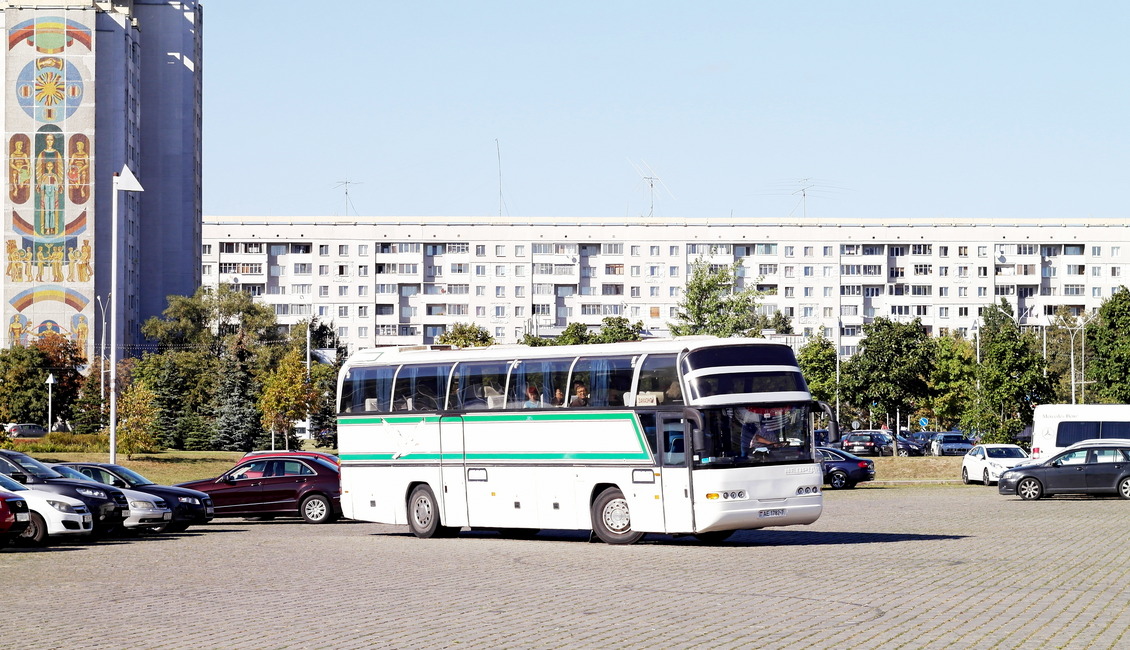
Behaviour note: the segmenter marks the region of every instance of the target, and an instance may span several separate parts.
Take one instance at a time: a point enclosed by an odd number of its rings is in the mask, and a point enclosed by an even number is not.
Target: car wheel
[[[984,486],[990,486],[991,484],[989,472],[986,468],[983,472],[982,481]]]
[[[328,498],[322,495],[315,494],[309,496],[303,500],[300,506],[300,511],[303,518],[307,523],[318,524],[326,523],[333,520],[333,511],[332,504]]]
[[[608,488],[597,497],[592,506],[591,516],[594,533],[603,541],[610,544],[633,544],[643,537],[643,533],[632,530],[629,507],[623,494],[618,488]]]
[[[900,449],[898,453],[899,457],[908,457],[911,455],[910,454],[909,450],[905,449]]]
[[[46,523],[43,517],[37,512],[30,511],[30,521],[28,526],[19,537],[18,541],[22,544],[39,547],[46,543],[48,532]]]
[[[408,523],[413,534],[422,539],[453,536],[458,532],[459,528],[445,527],[441,525],[437,501],[430,487],[425,483],[414,488],[408,500]]]
[[[1024,500],[1038,500],[1042,495],[1042,487],[1039,481],[1033,478],[1023,478],[1017,486],[1017,494]]]
[[[846,473],[836,470],[831,473],[827,481],[831,488],[836,489],[846,489],[849,485],[849,479]]]
[[[963,467],[962,472],[962,482],[967,485],[971,483],[968,476],[968,472],[967,468]]]
[[[1120,481],[1118,487],[1118,493],[1121,498],[1126,499],[1130,499],[1130,476]]]
[[[723,542],[730,538],[736,531],[732,530],[728,530],[724,531],[713,531],[702,533],[697,533],[693,536],[699,541],[708,544],[714,544]]]

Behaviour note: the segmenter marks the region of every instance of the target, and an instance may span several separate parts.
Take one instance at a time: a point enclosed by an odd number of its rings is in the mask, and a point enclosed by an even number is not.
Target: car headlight
[[[66,503],[58,501],[52,500],[47,500],[47,503],[55,509],[61,512],[68,513],[76,513],[75,509],[70,505]]]
[[[136,500],[134,501],[130,501],[129,505],[131,509],[142,510],[153,510],[157,509],[154,503],[152,502],[140,500]]]
[[[179,502],[184,503],[195,505],[199,505],[200,501],[197,498],[189,496],[179,496],[178,499]]]
[[[106,493],[104,491],[97,489],[84,487],[80,487],[75,489],[81,495],[93,498],[104,499],[108,498]]]

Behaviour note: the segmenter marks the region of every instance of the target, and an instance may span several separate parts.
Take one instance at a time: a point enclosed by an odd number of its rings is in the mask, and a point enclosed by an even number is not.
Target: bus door
[[[464,526],[468,524],[465,472],[464,418],[457,416],[442,416],[440,420],[440,471],[441,485],[437,487],[437,497],[440,501],[445,526]]]
[[[687,421],[680,412],[667,413],[659,412],[657,416],[657,447],[661,468],[661,485],[666,533],[686,533],[694,531],[691,482],[688,464],[688,452],[692,447],[689,427]]]

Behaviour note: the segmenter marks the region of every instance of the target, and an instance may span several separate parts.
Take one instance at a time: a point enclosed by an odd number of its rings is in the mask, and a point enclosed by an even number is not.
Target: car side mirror
[[[111,484],[115,487],[128,487],[126,482],[119,478],[113,478]]]
[[[28,475],[24,473],[15,472],[17,473],[11,473],[10,478],[22,484],[26,484],[28,480]]]
[[[235,478],[230,475],[226,475],[221,478],[221,482],[228,484],[234,484],[235,482]]]

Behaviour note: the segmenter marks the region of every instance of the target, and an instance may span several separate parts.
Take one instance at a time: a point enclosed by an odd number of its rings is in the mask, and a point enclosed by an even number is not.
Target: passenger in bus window
[[[763,415],[755,407],[738,408],[737,417],[742,423],[741,432],[741,448],[740,453],[743,457],[748,456],[751,449],[764,448],[771,449],[782,446],[778,434],[763,425]]]
[[[523,405],[524,408],[538,408],[542,405],[538,396],[538,391],[536,386],[532,384],[528,384],[526,390],[527,398]]]
[[[570,402],[570,407],[584,407],[589,406],[589,398],[587,393],[587,389],[583,383],[578,382],[574,384],[575,395]]]
[[[665,392],[666,400],[671,403],[683,403],[681,388],[678,381],[673,381]]]
[[[553,407],[565,407],[565,396],[564,392],[562,388],[558,387],[555,390],[553,399],[551,403]]]

